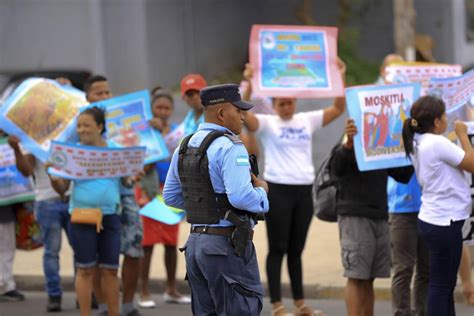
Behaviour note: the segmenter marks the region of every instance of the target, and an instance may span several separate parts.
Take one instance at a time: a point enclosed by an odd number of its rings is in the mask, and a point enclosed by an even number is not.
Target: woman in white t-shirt
[[[302,280],[302,267],[301,256],[313,213],[312,188],[315,177],[312,153],[312,138],[314,132],[333,121],[345,111],[345,98],[337,97],[333,105],[323,110],[296,113],[296,98],[272,98],[273,108],[276,114],[256,114],[248,112],[246,116],[246,124],[249,131],[254,132],[262,145],[264,150],[264,179],[268,182],[269,188],[268,194],[270,209],[265,218],[269,248],[266,265],[267,276],[271,301],[273,308],[272,315],[283,315],[288,313],[281,300],[281,268],[283,257],[287,254],[287,262],[295,308],[295,315],[319,315],[323,313],[314,310],[305,305]],[[342,60],[338,60],[339,71],[344,78],[345,72],[345,66]]]
[[[470,188],[467,180],[464,171],[474,172],[474,152],[467,135],[467,128],[465,124],[459,121],[454,121],[454,129],[461,143],[462,149],[443,136],[447,129],[447,120],[444,101],[432,96],[424,96],[417,100],[413,105],[410,112],[411,117],[404,121],[403,138],[407,155],[411,158],[417,177],[418,181],[422,188],[422,203],[418,218],[418,232],[428,246],[430,254],[430,263],[427,315],[455,315],[455,311],[453,294],[462,251],[462,227],[465,220],[469,217],[471,208],[471,199]]]

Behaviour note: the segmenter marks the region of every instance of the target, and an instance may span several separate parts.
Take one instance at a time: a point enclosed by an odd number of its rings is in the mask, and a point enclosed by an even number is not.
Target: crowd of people
[[[44,249],[43,266],[48,298],[46,311],[60,312],[62,292],[59,265],[62,231],[66,235],[74,253],[76,298],[81,315],[91,315],[93,308],[98,308],[98,315],[141,315],[133,299],[138,290],[137,305],[142,308],[156,308],[149,285],[150,268],[155,244],[163,244],[166,279],[164,302],[190,304],[194,315],[260,315],[264,292],[252,242],[253,229],[264,213],[268,244],[265,269],[273,315],[289,315],[289,309],[281,299],[281,267],[286,255],[295,315],[326,315],[305,302],[302,255],[313,216],[313,184],[315,180],[312,145],[314,134],[345,113],[346,101],[344,97],[335,98],[333,104],[321,110],[297,113],[297,99],[278,97],[268,99],[253,95],[251,82],[254,69],[246,64],[243,84],[210,86],[200,74],[189,74],[181,80],[181,97],[190,108],[181,125],[169,121],[174,110],[173,94],[160,86],[151,90],[151,119],[148,126],[160,132],[170,153],[168,159],[144,166],[143,172],[128,177],[69,181],[47,173],[50,163],[42,163],[26,150],[15,135],[9,135],[8,142],[15,154],[17,168],[25,176],[34,178],[35,188],[34,214],[41,231]],[[474,173],[474,155],[465,124],[455,121],[455,131],[462,146],[456,145],[443,136],[447,126],[445,103],[436,97],[424,96],[415,102],[403,128],[403,138],[407,155],[413,161],[413,166],[362,172],[358,170],[354,149],[354,137],[359,131],[351,118],[345,124],[343,141],[334,148],[330,166],[338,186],[337,207],[342,266],[346,280],[345,295],[347,314],[351,316],[374,315],[374,279],[392,277],[392,302],[394,315],[455,315],[453,294],[459,272],[467,302],[474,305],[474,286],[471,282],[470,249],[463,245],[461,230],[465,220],[471,215],[471,191],[465,173]],[[191,297],[179,293],[176,284],[179,224],[169,225],[139,215],[138,209],[162,193],[166,204],[186,210],[187,221],[192,224],[189,238],[183,248]],[[12,274],[14,247],[14,215],[12,206],[0,206],[0,288],[3,298],[18,301],[26,299],[16,288]],[[78,146],[110,147],[104,136],[106,129],[106,110],[96,106],[82,111],[77,120]],[[111,98],[112,94],[106,77],[93,75],[84,85],[87,102],[94,103]],[[102,216],[102,228],[75,222],[74,217],[80,209],[97,210]],[[264,181],[253,174],[248,154],[263,152]],[[381,77],[376,84],[383,84],[385,65],[404,60],[398,55],[388,55],[381,68]],[[346,67],[342,60],[337,60],[339,74],[344,80]],[[121,266],[121,287],[118,276],[121,253],[124,257]],[[413,304],[410,289],[413,277],[414,281]],[[69,84],[66,78],[58,78],[60,84]],[[120,305],[120,286],[123,292]]]

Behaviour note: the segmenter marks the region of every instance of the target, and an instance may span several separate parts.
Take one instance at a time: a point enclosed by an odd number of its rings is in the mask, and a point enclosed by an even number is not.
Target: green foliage
[[[347,64],[346,81],[347,86],[367,84],[370,84],[376,81],[379,71],[379,65],[372,63],[365,59],[359,56],[357,51],[358,31],[352,28],[345,28],[343,33],[338,38],[338,56]]]

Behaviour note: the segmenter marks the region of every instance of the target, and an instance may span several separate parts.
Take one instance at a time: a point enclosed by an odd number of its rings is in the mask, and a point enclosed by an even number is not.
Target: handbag
[[[97,234],[102,228],[102,216],[103,218],[102,212],[100,208],[74,208],[71,214],[70,221],[75,224],[81,224],[96,225]]]

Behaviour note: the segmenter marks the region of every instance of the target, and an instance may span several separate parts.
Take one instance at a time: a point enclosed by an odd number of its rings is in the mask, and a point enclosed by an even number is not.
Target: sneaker
[[[48,299],[48,303],[46,308],[47,312],[60,312],[61,310],[61,302],[62,300],[61,296],[49,296]]]
[[[146,300],[143,300],[139,299],[138,304],[139,307],[144,308],[155,308],[156,306],[155,302],[154,301],[150,299]]]
[[[165,292],[163,295],[163,298],[166,303],[181,304],[190,304],[191,302],[191,298],[187,296],[181,296],[175,297],[177,296],[172,296]]]
[[[16,290],[12,290],[0,295],[0,300],[9,301],[13,302],[16,301],[21,301],[25,300],[25,296],[23,294]]]
[[[122,314],[122,316],[143,316],[137,309],[133,309],[133,310],[129,312],[126,314]]]

